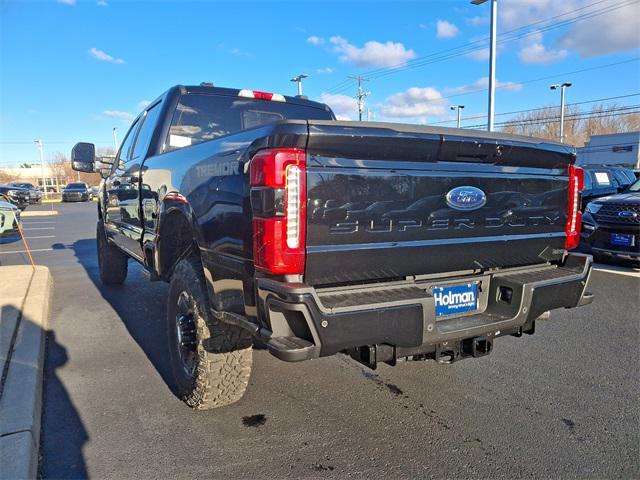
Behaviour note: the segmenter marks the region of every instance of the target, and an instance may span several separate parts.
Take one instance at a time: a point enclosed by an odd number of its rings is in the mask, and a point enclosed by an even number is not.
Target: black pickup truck
[[[79,142],[71,153],[75,170],[102,172],[104,178],[99,191],[97,237],[100,274],[105,284],[120,284],[126,279],[128,258],[142,263],[150,279],[170,282],[166,328],[176,394],[192,407],[201,409],[223,406],[238,400],[247,388],[251,367],[253,338],[259,340],[280,360],[295,362],[344,352],[373,369],[378,362],[431,359],[444,363],[490,354],[495,337],[534,333],[536,319],[547,318],[549,310],[582,306],[594,298],[585,289],[593,261],[589,255],[571,253],[580,240],[582,171],[574,166],[575,152],[570,146],[529,138],[486,132],[396,124],[336,121],[328,106],[298,97],[201,85],[173,87],[149,105],[133,122],[110,169],[96,168],[94,145]]]

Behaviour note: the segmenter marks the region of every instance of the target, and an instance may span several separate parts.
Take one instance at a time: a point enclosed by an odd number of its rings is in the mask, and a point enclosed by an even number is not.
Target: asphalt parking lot
[[[59,216],[24,218],[24,227],[36,262],[50,267],[55,287],[46,358],[41,473],[44,478],[184,478],[207,477],[257,478],[272,477],[324,477],[569,478],[638,478],[640,474],[639,340],[640,272],[623,266],[605,267],[593,273],[589,289],[598,295],[592,306],[553,313],[551,321],[538,323],[536,335],[497,340],[492,356],[445,366],[420,361],[378,368],[374,373],[342,355],[293,365],[280,362],[263,350],[255,351],[252,381],[245,397],[237,404],[215,411],[193,412],[173,396],[168,387],[164,332],[166,284],[148,282],[139,268],[131,263],[128,279],[122,287],[103,287],[99,282],[95,246],[95,203],[55,205]],[[0,245],[0,264],[25,263],[22,243],[5,238]]]

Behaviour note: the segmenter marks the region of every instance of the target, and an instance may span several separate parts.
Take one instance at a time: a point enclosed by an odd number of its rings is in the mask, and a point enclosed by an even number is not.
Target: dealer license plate
[[[610,242],[612,245],[629,247],[633,246],[633,235],[628,234],[624,234],[612,233],[610,238]]]
[[[472,312],[478,309],[478,283],[468,283],[466,284],[456,285],[444,287],[433,287],[432,294],[435,300],[435,309],[436,317]]]

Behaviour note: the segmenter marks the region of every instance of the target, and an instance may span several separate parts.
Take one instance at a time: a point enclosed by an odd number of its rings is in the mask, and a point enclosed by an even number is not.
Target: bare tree
[[[1,170],[0,171],[0,184],[6,184],[14,180],[14,178],[7,173]]]
[[[72,169],[71,162],[65,154],[61,152],[54,152],[53,160],[50,165],[52,172],[58,179],[64,181],[65,184],[70,182],[77,181],[85,182],[91,186],[96,185],[100,182],[100,178],[98,174],[94,173],[77,172]]]
[[[593,135],[626,132],[640,129],[640,113],[631,113],[634,109],[611,103],[595,105],[589,111],[583,111],[577,106],[570,106],[565,109],[565,122],[564,126],[565,142],[572,145],[581,146]],[[547,107],[537,110],[520,114],[505,123],[504,132],[557,140],[559,136],[559,125],[560,113],[558,107]]]

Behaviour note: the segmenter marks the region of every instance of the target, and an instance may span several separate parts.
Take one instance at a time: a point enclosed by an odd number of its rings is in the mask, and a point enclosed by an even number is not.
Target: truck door
[[[149,154],[150,144],[160,116],[162,101],[158,101],[148,107],[141,117],[142,123],[132,148],[130,173],[134,179],[136,187],[136,195],[133,200],[136,208],[132,205],[131,210],[135,215],[129,216],[126,225],[127,233],[135,244],[136,253],[143,259],[142,241],[145,224],[145,217],[152,211],[156,211],[155,206],[157,202],[157,194],[149,186],[147,177],[147,168],[144,164],[146,158]]]
[[[130,222],[129,218],[132,213],[131,202],[136,196],[137,185],[132,174],[133,168],[131,157],[133,143],[139,129],[141,116],[133,123],[119,149],[111,175],[105,181],[105,190],[103,210],[104,214],[104,223],[107,233],[118,245],[134,254],[139,254],[130,240],[130,235],[123,235],[123,231],[127,231],[125,223]]]

